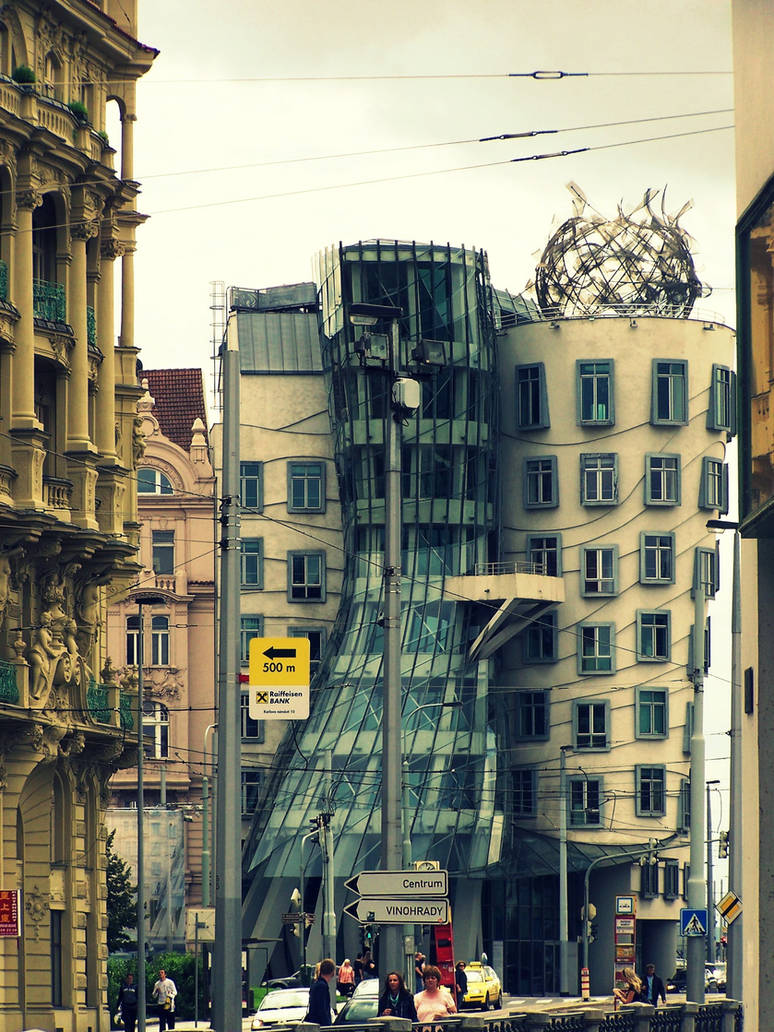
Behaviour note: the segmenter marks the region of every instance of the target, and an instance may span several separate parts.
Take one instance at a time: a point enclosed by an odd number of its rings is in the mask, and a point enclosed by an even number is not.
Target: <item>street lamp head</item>
[[[169,601],[164,595],[151,591],[138,590],[130,592],[129,597],[131,601],[139,605],[163,605]]]
[[[739,523],[734,521],[715,519],[708,519],[705,524],[707,529],[719,534],[726,530],[737,530],[739,527]]]

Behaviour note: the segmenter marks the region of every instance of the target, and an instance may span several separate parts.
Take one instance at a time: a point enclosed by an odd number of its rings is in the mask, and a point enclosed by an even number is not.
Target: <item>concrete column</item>
[[[17,227],[14,242],[13,279],[11,300],[20,313],[20,318],[16,325],[13,386],[13,427],[20,429],[39,429],[40,425],[35,417],[34,406],[34,331],[32,217],[34,209],[42,204],[43,197],[36,189],[26,189],[17,193]]]
[[[133,127],[136,120],[136,115],[129,113],[124,113],[122,117],[121,136],[121,178],[125,180],[132,180],[134,175],[133,170]],[[133,91],[134,84],[132,82],[131,86]]]
[[[67,437],[67,451],[90,451],[88,412],[88,376],[89,372],[87,326],[87,280],[86,243],[95,230],[90,224],[80,222],[75,216],[72,231],[72,259],[68,305],[68,320],[74,331],[75,345],[72,351],[68,406]]]
[[[122,257],[121,298],[121,320],[120,343],[123,348],[134,348],[134,245],[128,245]]]
[[[97,447],[103,461],[113,464],[116,460],[115,435],[116,408],[115,403],[115,364],[113,262],[120,252],[119,246],[115,240],[107,239],[102,242],[101,253],[101,273],[98,286],[97,323],[98,343],[103,356],[99,371],[95,434]]]

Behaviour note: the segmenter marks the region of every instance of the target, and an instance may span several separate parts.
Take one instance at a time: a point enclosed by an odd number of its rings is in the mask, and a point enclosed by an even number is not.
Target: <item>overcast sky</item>
[[[698,274],[715,289],[700,306],[733,325],[733,134],[730,129],[596,150],[548,160],[498,165],[515,157],[635,141],[732,125],[730,0],[351,0],[260,2],[185,0],[140,0],[140,39],[162,52],[138,88],[135,171],[143,185],[138,207],[153,217],[138,233],[136,328],[145,366],[202,365],[210,382],[209,281],[255,288],[312,279],[312,256],[334,242],[382,237],[472,245],[488,251],[493,284],[519,293],[534,273],[535,262],[554,226],[572,213],[567,181],[578,183],[596,209],[613,216],[619,200],[634,206],[648,187],[667,188],[667,209],[674,212],[691,198],[695,207],[681,220],[694,237]],[[637,119],[653,120],[510,141],[431,146],[512,132],[594,126]],[[590,73],[551,81],[507,75],[538,70]],[[727,738],[709,740],[711,754],[728,755]],[[707,777],[723,776],[715,763]]]

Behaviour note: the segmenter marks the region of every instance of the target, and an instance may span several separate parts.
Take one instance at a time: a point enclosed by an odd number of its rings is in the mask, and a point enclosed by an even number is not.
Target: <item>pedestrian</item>
[[[362,961],[362,979],[372,979],[378,977],[376,966],[371,954],[370,950],[367,949],[363,954]]]
[[[355,985],[359,984],[363,976],[363,972],[362,953],[359,952],[356,957],[353,967],[355,978]]]
[[[387,974],[383,991],[378,1002],[378,1016],[385,1016],[408,1019],[413,1022],[418,1021],[413,995],[406,989],[402,975],[394,971]]]
[[[160,969],[158,979],[153,987],[152,996],[157,1002],[159,1019],[159,1032],[164,1032],[168,1029],[173,1030],[175,1026],[175,998],[177,994],[177,989],[173,980],[166,975],[165,969]]]
[[[329,985],[335,976],[336,967],[334,962],[329,958],[324,958],[319,965],[319,974],[310,988],[308,1011],[305,1020],[322,1026],[328,1026],[332,1024],[332,1017]]]
[[[126,1032],[134,1032],[137,1018],[138,1002],[137,993],[133,975],[130,971],[126,976],[125,980],[119,991],[116,1012],[120,1017]]]
[[[433,965],[425,965],[423,971],[424,990],[414,996],[414,1000],[419,1022],[423,1022],[442,1019],[457,1012],[457,1007],[448,989],[441,985],[441,973],[438,967]]]
[[[652,963],[646,964],[646,976],[643,988],[645,1002],[646,1002],[657,1008],[659,999],[666,1005],[666,998],[664,982],[656,973],[655,965]]]
[[[355,972],[348,957],[346,958],[339,968],[337,986],[339,992],[342,996],[351,997],[354,991],[355,977]]]
[[[633,967],[625,967],[622,973],[625,984],[623,988],[615,988],[613,992],[616,1010],[619,1004],[628,1004],[638,1002],[643,1002],[642,997],[642,984]]]
[[[415,955],[416,992],[418,993],[422,991],[424,987],[423,978],[423,966],[424,968],[425,957],[423,953],[418,951]]]
[[[467,976],[465,972],[465,961],[460,961],[456,963],[455,974],[455,987],[457,1007],[458,1012],[462,1011],[464,1003],[464,998],[467,992]]]

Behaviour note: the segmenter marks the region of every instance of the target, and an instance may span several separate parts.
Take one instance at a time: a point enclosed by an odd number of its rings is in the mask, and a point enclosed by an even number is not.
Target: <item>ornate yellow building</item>
[[[0,890],[19,890],[22,936],[0,938],[0,1032],[32,1027],[69,1032],[107,1029],[104,807],[113,770],[133,761],[134,698],[114,684],[101,633],[106,605],[135,576],[138,535],[134,466],[142,445],[137,422],[132,268],[135,228],[145,218],[136,209],[131,155],[136,81],[150,66],[157,52],[136,41],[136,2],[129,0],[54,0],[46,4],[16,0],[0,7],[0,820]],[[105,130],[107,105],[115,102],[121,117],[120,167]],[[121,298],[114,304],[114,262],[121,261]],[[117,345],[113,325],[120,304],[120,333]]]

